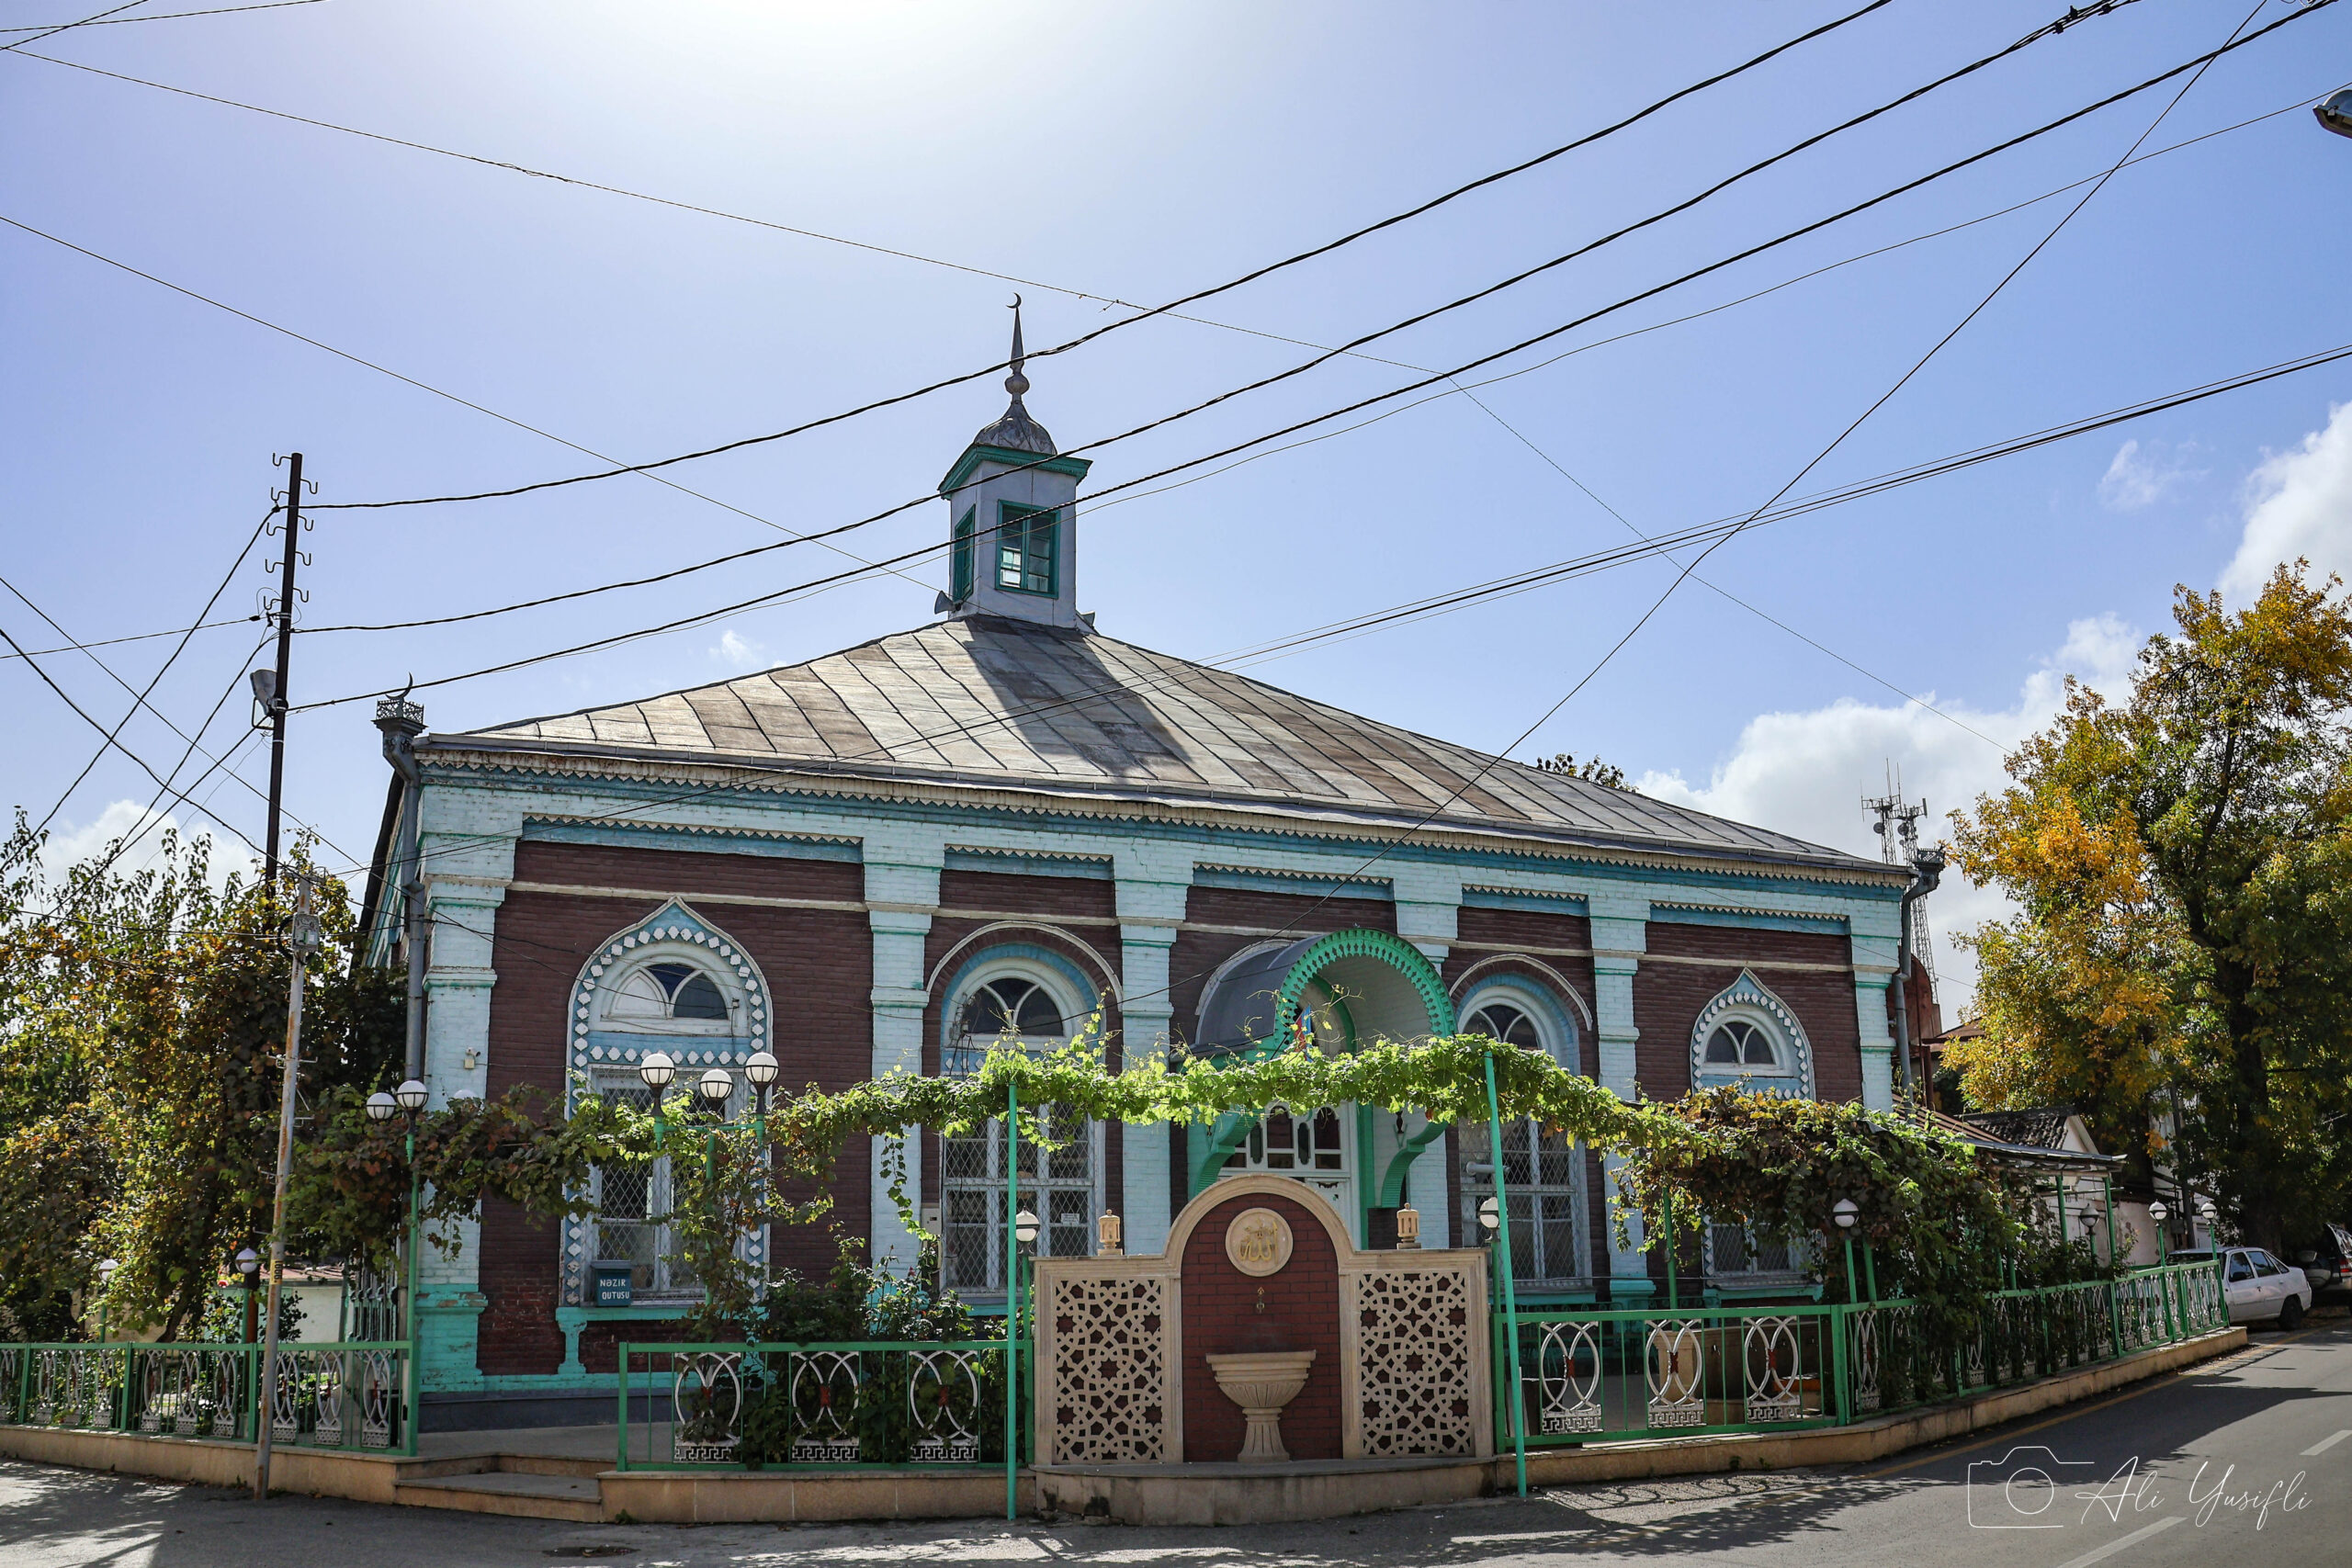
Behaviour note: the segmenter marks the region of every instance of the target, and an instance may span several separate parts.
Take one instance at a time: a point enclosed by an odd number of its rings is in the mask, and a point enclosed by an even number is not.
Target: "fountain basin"
[[[1205,1358],[1221,1392],[1243,1410],[1246,1425],[1245,1438],[1237,1461],[1247,1463],[1284,1463],[1290,1459],[1280,1435],[1280,1418],[1283,1409],[1303,1390],[1317,1353],[1314,1349],[1210,1355]]]

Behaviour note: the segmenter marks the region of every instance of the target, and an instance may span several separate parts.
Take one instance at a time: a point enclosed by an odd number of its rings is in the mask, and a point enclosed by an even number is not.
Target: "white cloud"
[[[2327,426],[2306,435],[2299,446],[2269,457],[2250,476],[2245,522],[2239,549],[2219,579],[2223,593],[2240,604],[2252,602],[2276,565],[2307,558],[2319,573],[2333,571],[2352,580],[2352,403],[2332,407]]]
[[[1938,840],[1949,835],[1948,813],[2007,784],[2001,759],[2059,710],[2068,673],[2112,694],[2122,690],[2142,639],[2138,633],[2110,615],[2073,622],[2064,646],[2025,678],[2014,706],[1989,712],[1923,694],[1948,719],[1914,704],[1877,705],[1844,698],[1820,709],[1760,715],[1746,726],[1731,753],[1701,785],[1675,773],[1645,774],[1634,785],[1645,794],[1873,858],[1881,852],[1860,800],[1884,793],[1887,768],[1895,768],[1909,799],[1926,798],[1931,809],[1922,837]],[[1975,980],[1973,958],[1952,946],[1951,935],[2007,912],[2007,900],[1952,872],[1928,902],[1946,1020],[1956,1021]]]
[[[179,821],[171,814],[151,812],[141,803],[122,798],[108,805],[95,819],[78,828],[62,818],[52,824],[40,858],[44,878],[53,887],[62,886],[70,868],[103,856],[113,841],[152,823],[139,840],[112,863],[111,873],[134,874],[160,863],[162,840],[166,831],[179,831]],[[243,863],[215,852],[211,870],[217,886],[231,869],[243,870]]]
[[[2136,511],[2162,500],[2176,484],[2204,477],[2207,470],[2189,468],[2180,457],[2196,448],[2191,444],[2175,456],[2163,442],[2151,443],[2144,448],[2137,438],[2122,442],[2098,487],[2098,500],[2108,509],[2120,512]]]
[[[746,670],[758,667],[764,662],[765,649],[763,645],[741,636],[730,627],[723,631],[718,644],[708,649],[709,657],[731,668]]]

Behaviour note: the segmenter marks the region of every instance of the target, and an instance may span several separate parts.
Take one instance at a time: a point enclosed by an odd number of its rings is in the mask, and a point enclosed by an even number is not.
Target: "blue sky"
[[[58,59],[930,258],[909,259],[385,145],[37,61],[0,54],[0,213],[596,453],[637,460],[774,429],[998,357],[1018,286],[1035,347],[1250,268],[1577,135],[1853,6],[1521,6],[448,4],[331,0],[234,15],[85,28],[30,47]],[[1857,800],[1895,765],[1939,813],[1997,782],[2000,750],[2048,714],[2062,670],[2113,682],[2178,584],[2241,587],[2283,554],[2352,560],[2352,361],[1751,533],[1714,555],[1702,574],[1848,663],[1693,581],[1517,755],[1600,754],[1660,792],[1860,851],[1873,847]],[[2149,127],[2169,86],[1495,367],[1547,367],[1182,486],[1084,513],[1080,598],[1107,633],[1193,659],[1761,503],[1882,393],[2049,230],[2073,195],[1901,248],[1695,320],[1600,344],[2098,175]],[[187,626],[266,506],[272,453],[300,447],[328,502],[497,487],[597,467],[576,450],[11,228],[0,228],[0,501],[6,578],[80,640]],[[2324,11],[2215,64],[2143,151],[2288,110],[2123,171],[1944,353],[1799,487],[1838,484],[2352,341],[2340,240],[2352,153],[2299,107],[2352,76],[2351,6]],[[1556,254],[2035,29],[2063,6],[1896,4],[1614,138],[1202,308],[1032,366],[1031,410],[1068,448],[1117,432]],[[639,478],[480,505],[320,513],[304,615],[312,626],[448,614],[668,567],[859,517],[923,493],[1003,400],[992,378],[790,441],[669,471],[725,507]],[[1327,367],[1092,456],[1103,487],[1460,363],[1914,177],[2215,47],[2245,6],[2145,0],[2054,38],[1577,263]],[[1507,745],[1589,669],[1673,576],[1655,560],[1253,666],[1260,678],[1394,722],[1491,750]],[[447,730],[645,694],[816,654],[927,620],[939,570],[931,561],[686,631],[422,693],[433,727]],[[435,631],[299,637],[298,703],[457,672],[745,598],[855,563],[804,544],[674,583]],[[289,807],[354,857],[369,849],[386,777],[364,703],[297,716]],[[90,756],[97,738],[15,659],[0,660],[0,797],[40,816]],[[242,675],[260,626],[199,632],[153,700],[186,730]],[[133,820],[153,786],[112,755],[68,799],[53,828],[75,850]],[[838,541],[868,560],[944,534],[936,502]],[[109,725],[129,698],[79,653],[40,664]],[[257,840],[261,802],[216,773],[198,796]],[[6,26],[72,20],[94,0],[5,0]],[[145,715],[122,738],[161,769],[185,744]],[[3,592],[0,626],[35,650],[62,639]],[[123,678],[143,684],[169,640],[102,650]],[[1965,891],[1938,897],[1939,931],[1994,908]],[[255,558],[221,601],[242,616],[266,584]],[[240,691],[207,750],[243,739]],[[232,771],[264,784],[266,753],[248,744]]]

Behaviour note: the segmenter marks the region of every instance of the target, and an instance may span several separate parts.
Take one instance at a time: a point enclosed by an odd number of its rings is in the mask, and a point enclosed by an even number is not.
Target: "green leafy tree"
[[[2151,637],[2120,703],[2070,683],[2064,712],[2008,761],[2013,785],[1956,818],[1958,863],[1973,880],[2007,892],[2019,913],[1975,932],[1984,1039],[1952,1048],[1970,1100],[1992,1108],[2068,1102],[2085,1110],[2104,1145],[2148,1160],[2159,1113],[2178,1116],[2177,1156],[2190,1184],[2218,1194],[2237,1233],[2277,1247],[2343,1208],[2352,1173],[2352,614],[2335,578],[2314,584],[2301,563],[2277,571],[2254,604],[2232,614],[2218,596],[2177,592],[2173,633]]]

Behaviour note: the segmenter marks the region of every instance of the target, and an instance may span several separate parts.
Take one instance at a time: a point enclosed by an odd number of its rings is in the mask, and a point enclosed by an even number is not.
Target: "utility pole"
[[[277,622],[277,646],[274,676],[268,693],[263,694],[270,710],[272,731],[265,861],[265,883],[275,886],[278,868],[291,633],[296,602],[296,571],[301,520],[300,511],[304,455],[297,451],[288,457],[289,481],[286,493],[285,547]]]
[[[254,1499],[266,1500],[268,1496],[276,1396],[277,1390],[277,1361],[283,1283],[287,1194],[289,1179],[299,1084],[301,1021],[307,959],[321,946],[322,933],[314,908],[317,874],[306,867],[293,872],[294,907],[287,942],[291,953],[287,1035],[268,1261],[268,1285],[260,1367],[257,1377]]]

